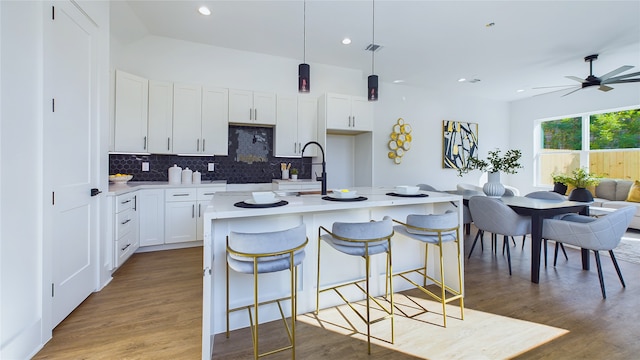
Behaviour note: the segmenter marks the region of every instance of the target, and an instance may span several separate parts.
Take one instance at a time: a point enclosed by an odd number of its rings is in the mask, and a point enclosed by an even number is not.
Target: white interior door
[[[95,97],[96,91],[96,59],[93,45],[96,28],[94,23],[69,2],[57,2],[49,29],[45,33],[45,99],[48,104],[45,108],[44,143],[45,223],[45,249],[51,249],[52,303],[51,327],[56,326],[82,302],[96,287],[96,245],[94,236],[97,220],[94,210],[98,207],[92,200],[90,193],[95,172],[92,166],[97,147],[95,131],[97,112]]]

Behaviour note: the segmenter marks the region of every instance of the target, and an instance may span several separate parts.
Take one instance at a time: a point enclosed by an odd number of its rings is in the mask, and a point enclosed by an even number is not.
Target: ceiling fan
[[[633,68],[633,66],[628,65],[622,66],[599,77],[594,75],[593,74],[593,61],[598,58],[598,53],[584,57],[584,61],[589,63],[590,69],[590,73],[588,77],[584,79],[574,76],[564,76],[567,78],[581,83],[581,85],[568,85],[533,88],[536,89],[558,87],[573,87],[577,86],[577,88],[563,95],[566,96],[582,89],[597,86],[599,90],[606,92],[614,89],[607,85],[623,83],[640,82],[640,77],[634,78],[629,78],[635,76],[640,76],[640,72],[628,73],[630,74],[617,75]]]

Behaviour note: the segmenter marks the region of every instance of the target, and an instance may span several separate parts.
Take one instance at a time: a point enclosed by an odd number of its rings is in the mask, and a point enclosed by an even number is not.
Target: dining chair
[[[463,205],[463,224],[465,228],[465,232],[466,234],[470,234],[471,225],[473,222],[473,218],[472,220],[471,214],[467,205]],[[419,184],[415,185],[417,186],[421,189],[420,190],[428,191],[441,192],[441,191],[430,185],[426,184]],[[454,207],[458,207],[457,206],[453,201],[452,204]]]
[[[446,329],[446,304],[458,300],[460,308],[461,320],[464,320],[464,307],[461,256],[458,213],[450,210],[443,214],[413,214],[406,216],[406,223],[395,219],[393,221],[399,224],[393,227],[395,234],[407,237],[425,244],[424,263],[421,267],[392,274],[402,278],[433,299],[441,303],[442,307],[443,325]],[[457,290],[445,285],[445,266],[443,254],[443,245],[451,242],[455,243],[457,254],[458,284]],[[429,245],[437,246],[439,250],[439,270],[440,278],[435,278],[427,274]],[[422,278],[422,286],[406,275],[411,273],[418,273]],[[427,280],[433,282],[439,289],[439,294],[433,292],[427,288]]]
[[[551,191],[536,191],[528,193],[524,197],[539,199],[553,200],[558,201],[562,201],[566,200],[565,196]],[[555,242],[554,259],[554,266],[556,265],[557,261],[558,250],[561,249],[563,253],[566,260],[568,260],[567,254],[563,244],[560,242]],[[544,245],[544,254],[545,268],[547,265],[547,244],[548,240],[543,237]],[[555,215],[554,218],[559,219],[567,214]],[[523,242],[522,246],[524,247],[525,241],[525,237],[523,237]]]
[[[602,296],[606,299],[606,294],[599,253],[599,251],[608,251],[621,283],[622,287],[626,287],[623,277],[615,257],[613,250],[620,242],[622,237],[627,229],[637,210],[636,206],[627,206],[614,211],[608,215],[599,218],[595,218],[583,215],[572,214],[562,217],[562,219],[545,219],[543,225],[543,230],[542,234],[543,238],[572,245],[588,250],[592,250],[595,257]]]
[[[249,314],[254,354],[254,359],[267,355],[288,350],[292,350],[292,358],[295,359],[295,327],[297,311],[297,266],[301,264],[305,256],[305,248],[307,241],[305,223],[296,227],[280,231],[259,233],[243,233],[231,231],[227,237],[226,256],[226,320],[227,326],[226,337],[230,337],[229,324],[229,313],[247,309]],[[260,354],[259,349],[259,307],[273,303],[277,303],[289,339],[290,345],[286,346]],[[259,287],[258,279],[260,274],[277,272],[289,269],[290,275],[290,293],[288,297],[259,301],[258,291]],[[230,308],[230,270],[253,276],[253,304]],[[291,327],[286,320],[281,304],[284,300],[290,301],[291,310]],[[255,316],[255,325],[253,321]]]
[[[392,218],[385,216],[381,221],[359,222],[348,223],[344,222],[333,222],[331,231],[321,225],[318,230],[318,258],[316,304],[315,314],[318,314],[320,306],[320,294],[329,291],[335,291],[346,304],[367,324],[367,336],[368,354],[371,354],[371,324],[387,319],[391,321],[391,343],[394,344],[394,313],[391,248],[391,239],[394,234]],[[333,286],[321,287],[320,282],[320,259],[322,242],[326,243],[339,252],[344,254],[363,258],[365,262],[365,277]],[[371,275],[370,262],[370,256],[386,253],[385,283],[386,287],[385,296],[389,297],[390,304],[388,310],[370,291],[370,279]],[[365,294],[365,315],[361,313],[340,289],[349,286],[354,286]],[[376,319],[371,320],[371,301],[373,301],[384,315]],[[365,286],[361,287],[363,282]]]
[[[523,236],[531,232],[531,218],[524,216],[518,214],[500,200],[484,196],[472,196],[469,201],[469,207],[476,226],[478,230],[470,251],[469,258],[479,237],[482,244],[484,232],[490,232],[495,235],[499,234],[503,235],[503,249],[506,248],[509,271],[510,276],[512,273],[510,251],[508,241],[510,236]]]

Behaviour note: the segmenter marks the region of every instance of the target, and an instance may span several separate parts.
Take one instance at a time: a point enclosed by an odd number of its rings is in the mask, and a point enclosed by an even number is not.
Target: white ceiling
[[[375,0],[375,43],[383,47],[375,53],[375,72],[383,83],[401,79],[408,85],[507,101],[528,97],[558,89],[531,89],[535,87],[578,84],[563,76],[570,75],[585,79],[589,74],[589,64],[582,59],[589,54],[599,54],[600,58],[593,63],[594,75],[602,75],[623,65],[635,66],[625,73],[640,71],[640,0],[626,1],[483,1]],[[303,60],[303,0],[263,1],[150,1],[129,0],[112,2],[111,34],[125,45],[147,35],[156,35],[218,46]],[[313,82],[313,64],[326,64],[362,70],[367,76],[372,71],[372,55],[364,48],[373,41],[372,1],[356,0],[332,1],[326,0],[306,0],[306,62],[310,64]],[[213,11],[207,18],[197,13],[197,8],[204,4]],[[458,78],[481,79],[477,83],[458,82]],[[341,40],[346,36],[353,40],[350,46],[341,45]],[[612,86],[640,86],[640,82]],[[561,96],[569,90],[556,93]]]

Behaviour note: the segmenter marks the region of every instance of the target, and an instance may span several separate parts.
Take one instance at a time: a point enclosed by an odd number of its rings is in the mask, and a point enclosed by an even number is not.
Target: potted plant
[[[572,171],[572,175],[567,177],[565,181],[567,185],[571,185],[576,188],[570,192],[568,199],[574,201],[579,201],[586,202],[593,201],[593,196],[591,192],[586,187],[598,185],[600,181],[601,176],[589,172],[583,168],[579,168]]]
[[[500,156],[501,150],[496,149],[489,152],[487,159],[483,160],[476,158],[469,158],[464,166],[458,168],[458,176],[475,169],[488,172],[488,182],[483,186],[483,190],[486,195],[490,197],[499,198],[504,194],[505,190],[504,186],[500,182],[500,172],[515,174],[522,166],[519,162],[521,155],[521,151],[517,149],[510,149],[502,156]]]
[[[293,180],[297,180],[298,176],[298,169],[296,168],[291,168],[290,172],[291,176],[292,181]]]
[[[563,174],[557,174],[555,173],[551,175],[554,184],[554,188],[553,191],[560,194],[565,195],[567,191],[568,187],[567,185],[568,183],[568,176],[567,176]]]

